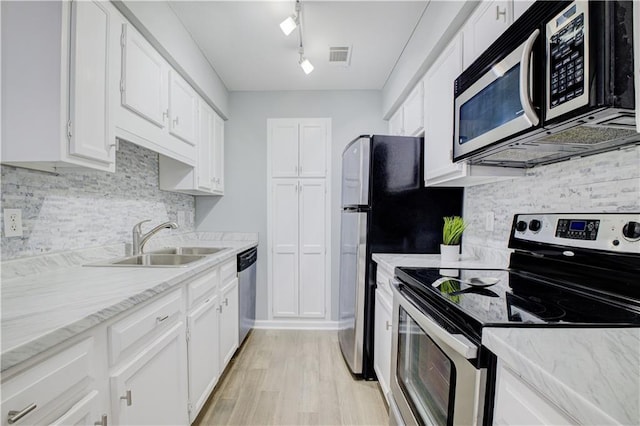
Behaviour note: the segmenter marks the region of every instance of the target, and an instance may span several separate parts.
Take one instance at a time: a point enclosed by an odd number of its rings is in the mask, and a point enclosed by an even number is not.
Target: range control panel
[[[516,214],[512,231],[513,239],[579,248],[585,248],[616,252],[633,253],[640,253],[640,213],[570,213],[566,214]]]
[[[596,240],[599,226],[600,220],[569,219],[558,219],[555,236],[561,238],[588,240]]]

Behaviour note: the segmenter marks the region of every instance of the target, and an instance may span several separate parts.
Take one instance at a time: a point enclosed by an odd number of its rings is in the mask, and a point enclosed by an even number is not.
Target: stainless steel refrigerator
[[[372,253],[438,253],[442,235],[443,217],[462,214],[463,189],[457,188],[424,188],[423,138],[372,135],[363,135],[351,142],[343,151],[342,174],[341,248],[339,297],[339,341],[344,358],[352,373],[366,379],[376,379],[373,364],[375,287],[375,264],[371,259]]]

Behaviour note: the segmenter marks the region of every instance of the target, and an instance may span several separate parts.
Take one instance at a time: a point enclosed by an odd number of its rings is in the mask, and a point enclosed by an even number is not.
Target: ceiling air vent
[[[333,47],[329,47],[329,63],[332,64],[347,66],[350,64],[351,50],[350,46],[337,46]]]

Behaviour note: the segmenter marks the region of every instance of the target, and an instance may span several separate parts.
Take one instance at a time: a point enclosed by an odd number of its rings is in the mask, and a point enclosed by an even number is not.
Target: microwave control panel
[[[589,72],[589,39],[588,27],[589,17],[589,9],[588,2],[576,1],[546,23],[547,56],[546,67],[547,76],[546,87],[547,119],[551,119],[573,110],[578,107],[588,104],[587,84]]]

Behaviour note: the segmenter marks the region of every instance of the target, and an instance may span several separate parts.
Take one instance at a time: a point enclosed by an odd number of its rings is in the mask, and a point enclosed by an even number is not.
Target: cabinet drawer
[[[109,345],[111,366],[119,361],[121,357],[126,356],[128,350],[154,337],[158,331],[163,330],[166,324],[172,323],[181,311],[182,297],[182,290],[175,290],[169,294],[146,306],[109,327]]]
[[[227,261],[220,266],[220,281],[221,285],[225,285],[234,279],[237,275],[237,262],[235,258],[234,259]]]
[[[220,281],[220,272],[218,267],[189,283],[187,287],[188,309],[194,306],[208,295],[217,289]]]
[[[2,425],[7,425],[10,417],[16,417],[15,413],[9,415],[9,411],[26,412],[20,419],[13,422],[14,425],[43,423],[53,420],[71,408],[80,398],[80,392],[89,386],[94,375],[92,362],[93,356],[93,339],[89,338],[50,357],[13,377],[2,384]]]

